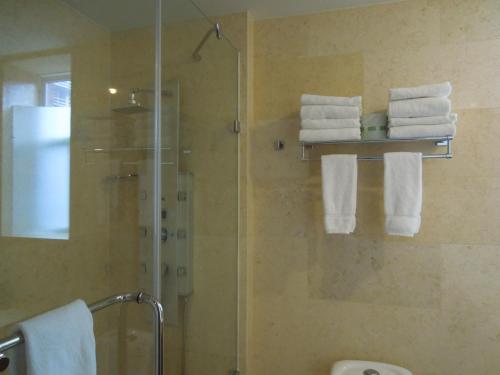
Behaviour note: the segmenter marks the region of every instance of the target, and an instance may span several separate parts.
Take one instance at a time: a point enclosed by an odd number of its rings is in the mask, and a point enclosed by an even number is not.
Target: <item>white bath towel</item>
[[[360,107],[356,106],[347,106],[325,105],[306,105],[301,107],[301,119],[359,119],[361,112]]]
[[[385,229],[387,234],[413,237],[419,230],[421,222],[422,196],[422,153],[410,153],[400,152],[398,153],[384,153],[384,187]]]
[[[456,124],[459,116],[455,113],[450,113],[450,115],[446,116],[417,117],[411,118],[398,118],[392,117],[394,118],[389,119],[389,127],[403,126],[424,125],[429,125],[452,124]]]
[[[357,106],[361,107],[362,101],[362,96],[351,97],[347,97],[327,96],[307,94],[303,94],[301,97],[301,105],[327,105],[350,106]]]
[[[344,140],[361,140],[361,132],[360,128],[346,128],[344,129],[308,129],[300,130],[299,137],[300,142],[312,142],[310,143],[319,142],[339,141]]]
[[[419,117],[442,116],[449,116],[451,109],[451,103],[449,99],[445,98],[423,98],[419,99],[414,99],[395,101],[390,101],[388,113],[389,118],[398,117]]]
[[[450,124],[440,124],[436,125],[423,125],[405,126],[393,127],[389,128],[388,133],[388,137],[392,139],[411,138],[441,137],[454,137],[456,134],[456,125]]]
[[[11,375],[96,375],[96,358],[95,339],[93,331],[93,319],[90,311],[82,300],[77,300],[67,305],[18,324],[16,330],[21,331],[25,341],[23,345],[15,349]]]
[[[347,234],[354,232],[356,221],[355,216],[356,210],[357,188],[357,155],[323,155],[321,159],[322,187],[323,195],[325,229],[327,233],[336,233]]]
[[[316,120],[306,119],[301,121],[301,129],[333,129],[356,128],[361,128],[361,123],[359,119],[322,119]]]
[[[448,97],[452,91],[452,87],[450,82],[444,82],[444,83],[425,85],[415,87],[405,88],[396,88],[390,89],[390,93],[389,97],[391,101],[400,100],[419,98],[438,97]]]

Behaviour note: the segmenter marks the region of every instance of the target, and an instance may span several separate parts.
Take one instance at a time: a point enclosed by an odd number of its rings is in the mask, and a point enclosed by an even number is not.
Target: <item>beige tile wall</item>
[[[390,362],[411,369],[415,375],[436,375],[458,373],[494,375],[500,372],[500,240],[498,226],[500,222],[498,140],[500,116],[500,87],[498,83],[500,3],[495,0],[412,0],[390,4],[350,9],[311,15],[262,20],[255,23],[254,83],[255,121],[250,128],[249,179],[253,190],[247,195],[253,211],[248,241],[250,247],[249,276],[250,355],[248,369],[251,374],[327,374],[335,360],[360,359]],[[451,98],[460,119],[453,160],[424,161],[424,201],[421,232],[413,239],[385,236],[383,229],[383,165],[378,162],[361,162],[359,167],[357,227],[352,236],[326,235],[323,229],[319,163],[298,161],[299,96],[304,92],[344,96],[363,95],[364,112],[386,109],[388,88],[436,82],[450,80],[455,88]],[[418,150],[418,145],[323,148],[323,152],[376,153],[392,150]],[[272,140],[284,139],[287,147],[281,152],[272,151]]]

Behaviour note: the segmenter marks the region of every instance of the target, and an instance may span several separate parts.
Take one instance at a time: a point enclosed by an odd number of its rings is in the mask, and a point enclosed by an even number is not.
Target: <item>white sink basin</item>
[[[331,375],[413,375],[409,370],[396,366],[388,364],[376,362],[363,361],[353,360],[343,360],[335,363],[331,371]]]

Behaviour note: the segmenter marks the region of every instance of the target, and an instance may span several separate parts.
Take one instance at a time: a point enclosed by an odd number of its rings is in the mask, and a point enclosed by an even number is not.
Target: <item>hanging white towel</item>
[[[361,106],[362,100],[362,96],[351,97],[347,97],[327,96],[307,94],[303,94],[301,98],[301,105],[327,105],[350,106]]]
[[[357,140],[361,140],[361,132],[360,128],[347,128],[343,129],[306,129],[300,130],[299,135],[299,141],[304,142],[329,142],[336,141]]]
[[[449,116],[451,109],[451,103],[449,99],[445,98],[423,98],[419,99],[414,99],[395,101],[390,101],[388,113],[389,118],[396,117],[419,117],[442,116]]]
[[[361,123],[359,119],[322,119],[316,120],[306,119],[301,121],[301,129],[333,129],[356,128],[361,128]]]
[[[360,107],[356,106],[348,106],[326,105],[305,105],[301,107],[300,116],[301,114],[301,119],[359,119],[361,112]]]
[[[324,209],[324,217],[325,229],[327,233],[331,233],[348,234],[354,232],[356,221],[355,216],[356,210],[357,188],[357,155],[323,155],[321,159],[322,185]]]
[[[390,101],[401,100],[418,98],[435,97],[448,97],[452,91],[452,87],[450,82],[444,82],[444,83],[425,85],[415,87],[405,88],[396,88],[390,89]]]
[[[413,138],[440,137],[454,137],[456,134],[456,125],[450,124],[441,124],[439,125],[418,125],[410,126],[390,127],[388,133],[388,137],[392,139]]]
[[[13,375],[96,375],[96,354],[92,315],[83,300],[77,300],[67,305],[20,323],[16,327],[24,336],[24,344],[14,350],[14,359],[11,367]]]
[[[426,117],[398,118],[394,117],[389,119],[389,127],[403,126],[424,125],[429,125],[452,124],[456,124],[459,116],[455,113],[451,113],[447,116],[434,116]]]
[[[422,153],[409,153],[401,152],[399,153],[384,153],[384,185],[385,229],[387,234],[412,237],[419,231],[421,220],[422,198]]]

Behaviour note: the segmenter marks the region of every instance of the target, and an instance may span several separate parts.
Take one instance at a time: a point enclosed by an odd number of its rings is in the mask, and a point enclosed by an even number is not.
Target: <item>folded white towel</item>
[[[12,365],[12,374],[17,375],[96,375],[96,354],[92,315],[86,305],[81,299],[67,305],[20,323],[16,329],[21,331],[24,337],[25,343],[14,351],[14,359]]]
[[[456,124],[459,116],[455,113],[450,113],[450,115],[446,116],[417,117],[409,118],[398,118],[394,117],[389,120],[389,127],[403,126],[424,125],[429,125],[452,124]]]
[[[301,97],[301,105],[327,105],[350,106],[357,106],[361,107],[362,100],[362,96],[351,97],[347,97],[325,96],[319,95],[303,94]]]
[[[441,137],[454,137],[456,134],[456,125],[452,124],[440,124],[436,125],[425,125],[405,126],[393,127],[389,128],[388,133],[388,137],[392,139],[411,138]]]
[[[405,88],[396,88],[390,89],[390,94],[389,96],[391,101],[398,100],[412,99],[416,98],[439,97],[448,97],[452,91],[452,87],[449,81],[444,83],[425,85],[415,87]]]
[[[306,105],[301,107],[301,119],[359,119],[361,112],[360,107],[356,106],[347,106],[325,105]]]
[[[422,153],[410,153],[400,152],[398,153],[384,153],[384,203],[386,219],[385,220],[385,229],[387,234],[413,237],[419,231],[421,220],[422,198]]]
[[[346,234],[354,232],[356,221],[355,216],[356,210],[357,188],[357,155],[323,155],[321,159],[322,187],[323,195],[324,211],[325,229],[327,233],[339,233]]]
[[[389,102],[389,110],[388,112],[389,118],[398,117],[419,117],[442,116],[449,116],[451,109],[451,103],[449,99],[445,98],[421,98],[419,99],[414,99],[395,101]]]
[[[360,128],[346,128],[344,129],[308,129],[300,130],[299,135],[299,140],[302,142],[326,142],[330,141],[351,140],[361,140],[361,132]]]
[[[334,129],[355,128],[360,128],[361,124],[359,119],[322,119],[316,120],[306,119],[301,121],[301,129]]]

